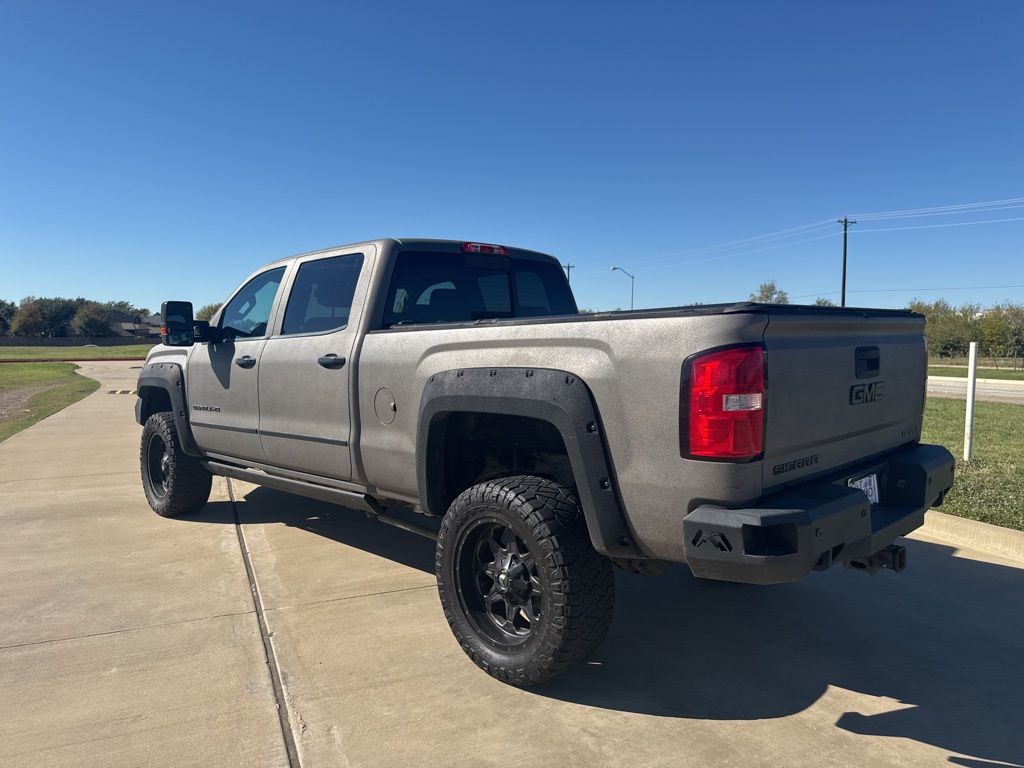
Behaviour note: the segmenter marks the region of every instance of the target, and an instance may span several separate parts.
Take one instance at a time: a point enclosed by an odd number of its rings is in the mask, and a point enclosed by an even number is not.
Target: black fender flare
[[[527,417],[550,422],[559,432],[564,442],[577,486],[577,491],[593,545],[598,552],[612,557],[631,558],[644,557],[627,522],[597,407],[588,385],[573,373],[554,369],[503,367],[453,369],[431,375],[421,395],[416,446],[417,479],[421,503],[429,514],[444,515],[443,458],[443,423],[446,415],[462,412],[475,412]]]
[[[136,421],[144,425],[143,410],[146,388],[156,388],[165,391],[169,397],[180,443],[183,452],[189,455],[199,457],[203,455],[194,440],[188,417],[188,407],[182,367],[176,363],[147,363],[140,372],[137,385],[138,397],[136,404]]]

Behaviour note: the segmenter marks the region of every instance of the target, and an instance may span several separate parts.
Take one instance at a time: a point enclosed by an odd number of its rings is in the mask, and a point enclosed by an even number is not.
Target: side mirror
[[[195,340],[193,313],[193,307],[191,302],[177,301],[168,301],[161,304],[161,341],[164,345],[185,347],[192,346]]]
[[[197,342],[203,342],[218,343],[224,340],[224,333],[220,328],[210,325],[209,321],[201,320],[194,320],[194,340]]]

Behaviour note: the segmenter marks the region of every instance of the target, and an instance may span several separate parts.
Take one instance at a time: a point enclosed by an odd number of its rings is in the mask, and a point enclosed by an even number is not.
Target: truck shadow
[[[1024,569],[956,557],[951,546],[908,540],[908,571],[871,577],[837,568],[795,584],[760,587],[697,580],[681,565],[658,579],[616,573],[616,616],[608,637],[593,659],[531,692],[535,695],[610,710],[672,718],[719,720],[749,720],[785,717],[806,710],[834,687],[864,695],[857,711],[841,711],[834,725],[853,734],[909,738],[975,759],[951,757],[951,763],[978,768],[1024,762]],[[362,513],[258,488],[239,507],[243,523],[290,525],[432,574],[434,545],[427,539],[368,520]],[[230,505],[212,503],[192,521],[233,523]]]
[[[785,717],[809,707],[832,686],[867,695],[861,711],[845,711],[835,726],[856,734],[907,738],[975,757],[1020,765],[1024,760],[1024,570],[955,557],[951,546],[907,540],[909,569],[900,575],[885,573],[870,577],[838,568],[796,584],[760,587],[697,580],[683,566],[654,581],[619,573],[617,580],[617,611],[612,631],[594,659],[545,687],[542,695],[592,706],[667,717],[737,720]],[[961,765],[985,765],[962,760]]]

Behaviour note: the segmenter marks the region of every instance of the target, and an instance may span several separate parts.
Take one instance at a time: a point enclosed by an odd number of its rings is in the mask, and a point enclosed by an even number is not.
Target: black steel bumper
[[[925,510],[940,503],[953,481],[954,459],[948,450],[938,445],[915,445],[833,478],[812,482],[766,497],[750,508],[732,509],[707,504],[696,508],[683,521],[686,560],[696,577],[762,584],[796,581],[815,569],[824,570],[836,562],[860,564],[891,544],[895,539],[923,525]],[[870,473],[878,474],[879,503],[871,504],[864,492],[847,484],[848,479]]]

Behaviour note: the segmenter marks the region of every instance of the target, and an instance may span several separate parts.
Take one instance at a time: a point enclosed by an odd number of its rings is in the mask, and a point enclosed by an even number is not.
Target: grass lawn
[[[965,400],[930,398],[925,413],[922,442],[944,444],[957,458],[955,482],[940,511],[1024,531],[1024,405],[976,402],[972,461],[962,462]]]
[[[144,359],[154,343],[142,343],[144,344],[105,347],[84,347],[80,346],[70,347],[21,346],[5,347],[0,347],[0,361],[16,359],[23,360],[65,360],[69,361],[97,359],[103,358],[110,359]]]
[[[0,365],[0,442],[42,419],[57,412],[93,392],[100,386],[99,382],[79,375],[75,372],[76,366],[66,363],[25,363],[19,364]]]
[[[978,378],[1013,380],[1024,381],[1024,371],[1019,370],[1015,371],[1011,370],[990,368],[979,368],[977,372]],[[967,378],[968,368],[941,366],[930,366],[928,370],[929,374],[935,376],[943,376]]]

